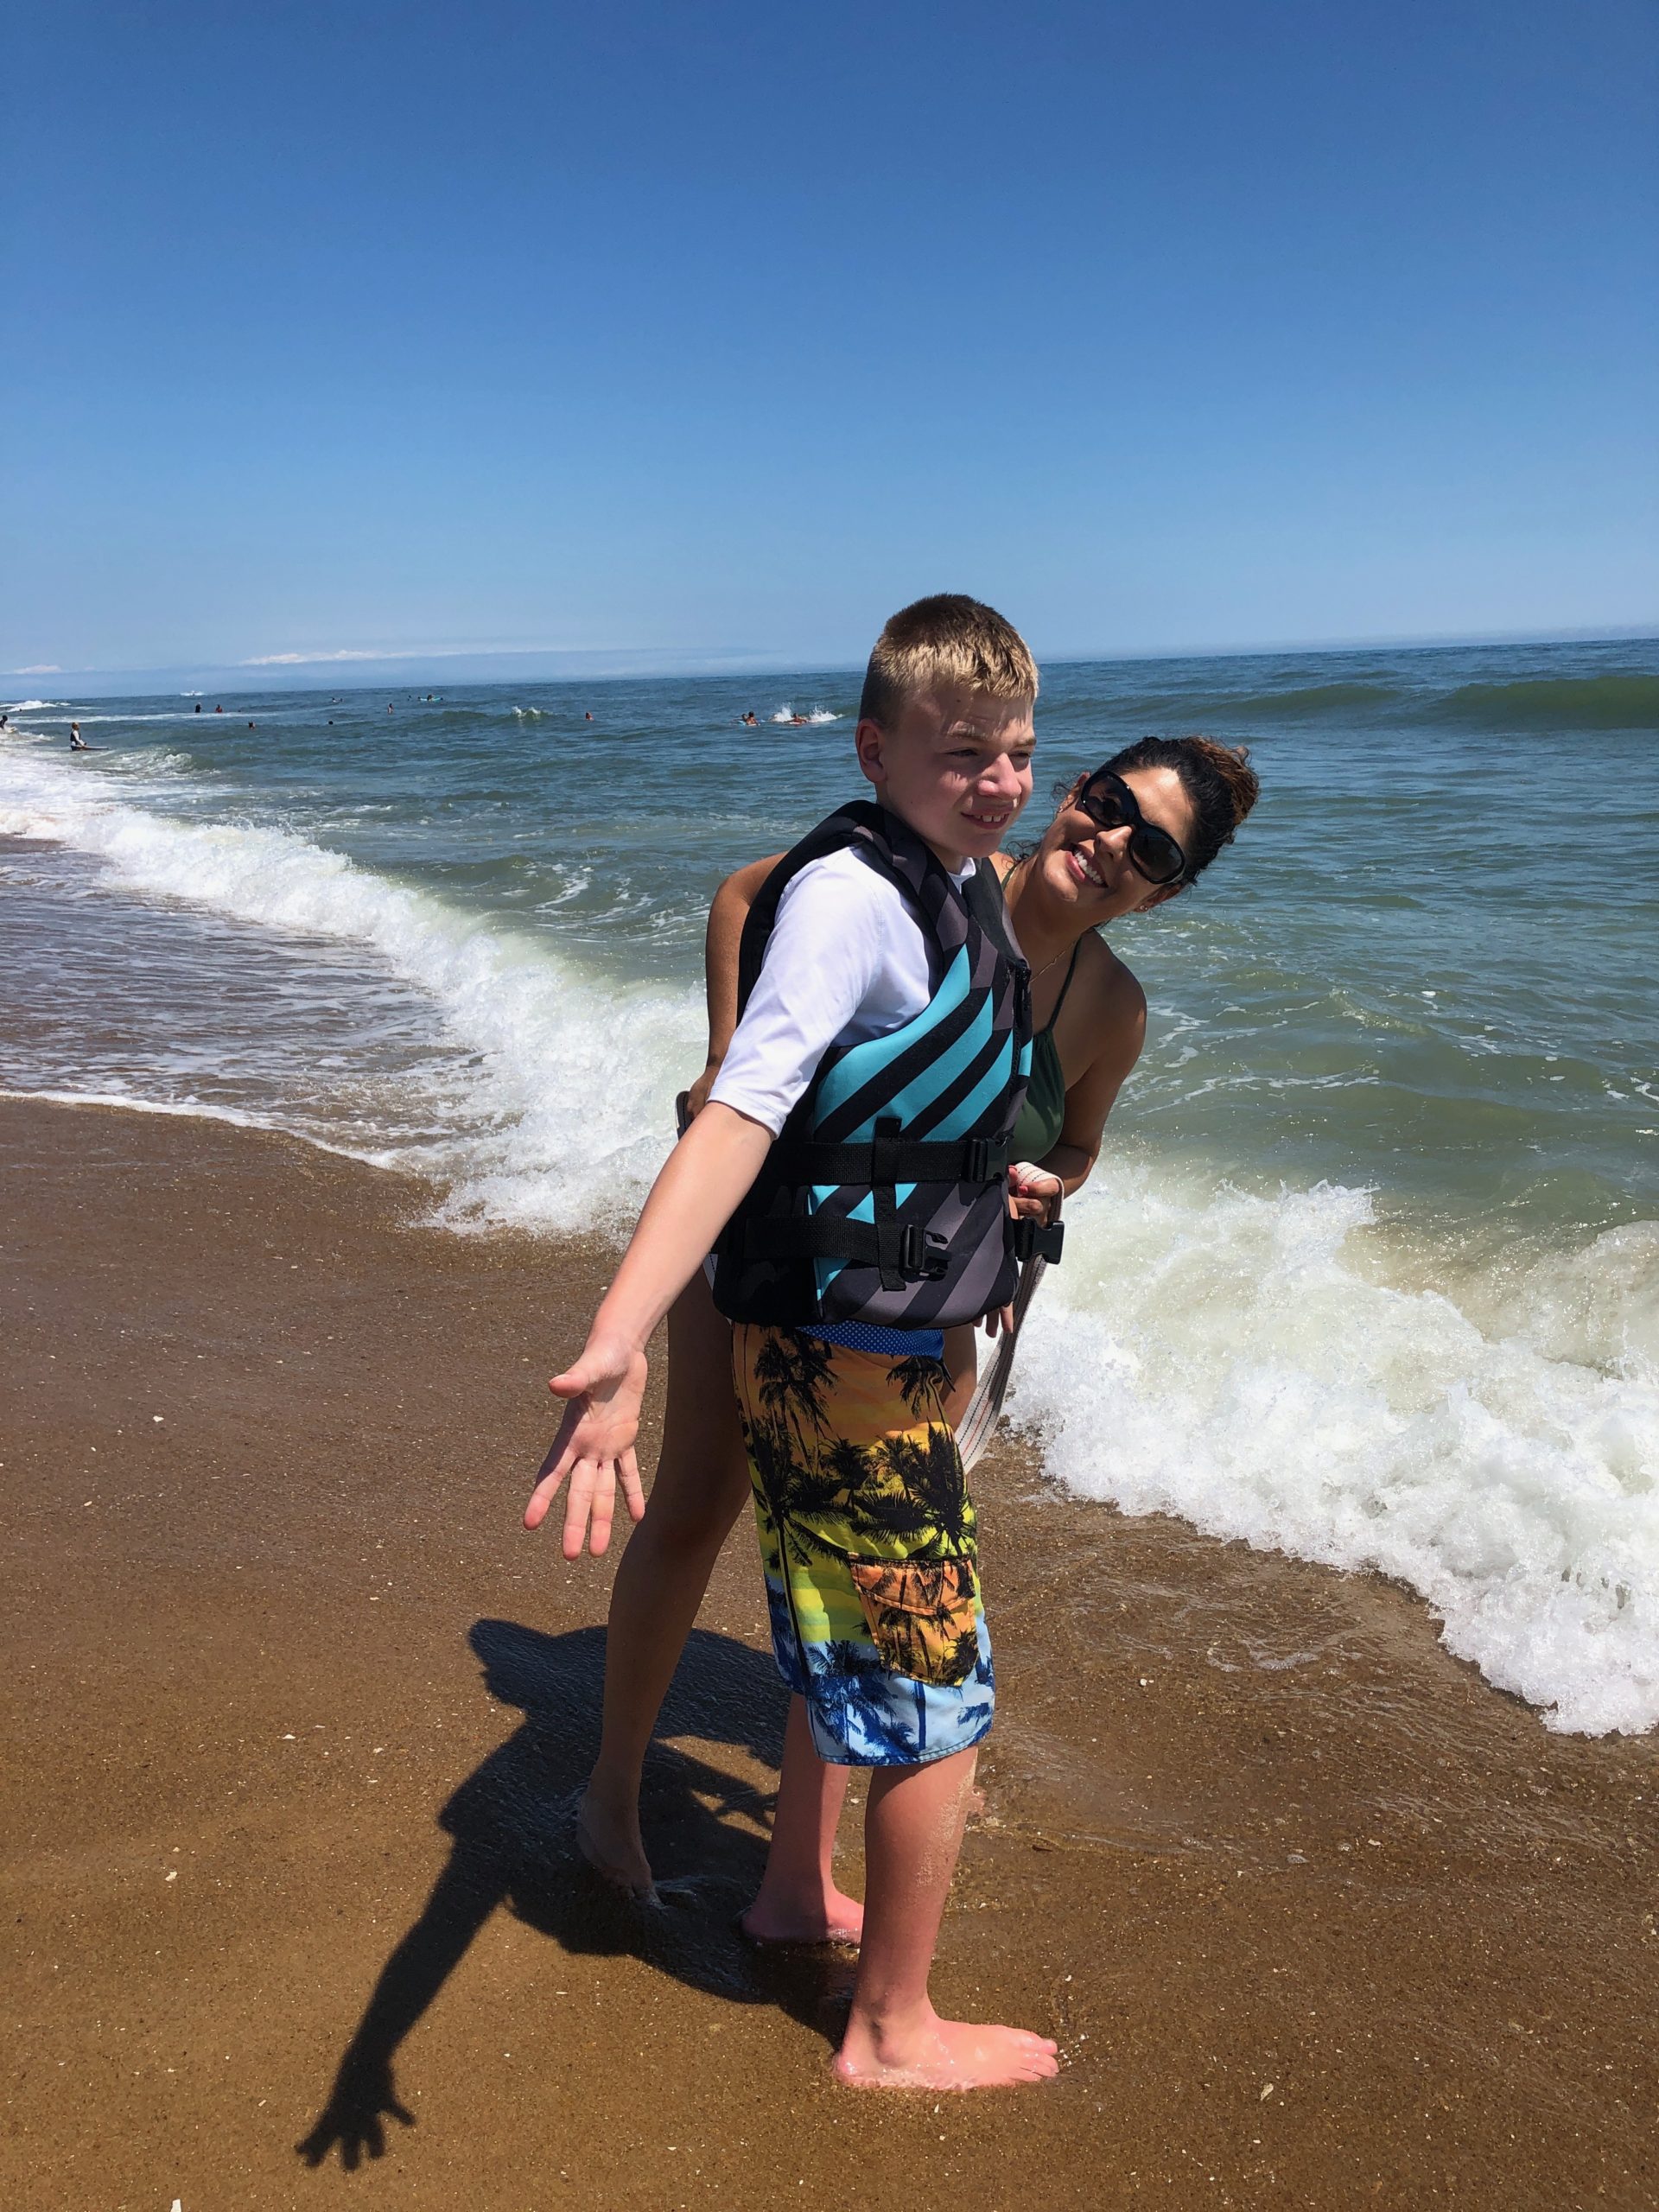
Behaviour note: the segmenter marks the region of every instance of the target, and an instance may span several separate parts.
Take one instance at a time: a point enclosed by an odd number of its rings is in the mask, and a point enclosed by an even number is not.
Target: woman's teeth
[[[1091,861],[1074,848],[1070,855],[1079,874],[1096,887],[1104,891],[1109,887]]]

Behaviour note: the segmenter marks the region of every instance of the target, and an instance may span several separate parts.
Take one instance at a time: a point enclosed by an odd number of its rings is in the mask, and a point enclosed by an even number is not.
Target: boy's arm
[[[586,1534],[593,1554],[601,1554],[608,1543],[617,1479],[621,1481],[631,1514],[637,1521],[645,1510],[634,1449],[647,1367],[644,1347],[651,1333],[695,1274],[759,1173],[773,1139],[767,1127],[730,1107],[716,1103],[704,1109],[674,1149],[652,1190],[617,1275],[599,1307],[580,1357],[549,1383],[556,1395],[571,1401],[525,1511],[525,1526],[539,1527],[561,1484],[569,1476],[563,1542],[565,1557],[579,1557]]]
[[[884,939],[883,910],[898,894],[861,865],[837,874],[829,861],[797,877],[785,893],[760,976],[714,1085],[720,1093],[694,1120],[656,1181],[617,1277],[599,1308],[581,1358],[550,1384],[556,1395],[573,1400],[526,1511],[527,1525],[539,1526],[561,1482],[569,1474],[563,1546],[567,1558],[577,1557],[591,1516],[590,1550],[601,1552],[608,1538],[616,1480],[620,1478],[634,1519],[645,1510],[633,1449],[646,1370],[645,1341],[702,1262],[759,1173],[771,1145],[833,1039],[842,1033],[871,987]]]

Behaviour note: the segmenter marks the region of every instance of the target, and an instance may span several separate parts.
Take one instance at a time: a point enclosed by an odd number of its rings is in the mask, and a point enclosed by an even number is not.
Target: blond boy
[[[1006,1305],[1017,1267],[1007,1153],[1030,1060],[1029,983],[988,863],[1030,792],[1036,669],[1018,632],[979,601],[942,594],[901,611],[872,653],[855,738],[859,766],[876,800],[841,809],[779,862],[745,928],[739,1025],[709,1099],[659,1176],[579,1359],[550,1386],[571,1402],[525,1516],[534,1527],[568,1476],[567,1533],[621,1482],[638,1500],[634,1449],[650,1334],[711,1249],[718,1253],[715,1301],[734,1322],[734,1357],[779,1669],[792,1694],[772,1850],[756,1912],[826,1859],[851,1766],[869,1766],[864,1908],[840,1900],[862,1944],[853,2005],[835,2070],[849,2085],[962,2089],[1039,2081],[1058,2070],[1053,2042],[1017,2029],[941,2020],[928,1998],[928,1974],[995,1688],[978,1578],[976,1518],[944,1408],[944,1330]]]

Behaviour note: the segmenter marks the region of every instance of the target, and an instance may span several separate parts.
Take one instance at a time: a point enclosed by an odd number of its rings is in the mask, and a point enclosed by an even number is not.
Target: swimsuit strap
[[[1075,946],[1062,983],[1061,988],[1046,1027],[1046,1030],[1052,1032],[1058,1020],[1071,983],[1083,939],[1079,938]]]

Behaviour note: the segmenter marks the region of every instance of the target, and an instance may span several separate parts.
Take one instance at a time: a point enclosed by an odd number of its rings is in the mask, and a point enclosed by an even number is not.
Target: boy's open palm
[[[619,1479],[630,1517],[637,1522],[644,1515],[645,1501],[634,1449],[647,1370],[645,1355],[626,1340],[591,1338],[577,1362],[548,1385],[556,1395],[570,1401],[555,1441],[544,1459],[524,1515],[524,1526],[534,1530],[543,1520],[562,1483],[569,1478],[561,1549],[567,1559],[576,1559],[586,1545],[595,1557],[606,1551],[610,1537]]]

